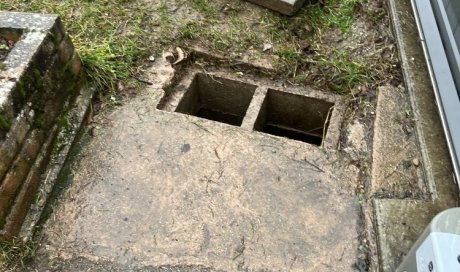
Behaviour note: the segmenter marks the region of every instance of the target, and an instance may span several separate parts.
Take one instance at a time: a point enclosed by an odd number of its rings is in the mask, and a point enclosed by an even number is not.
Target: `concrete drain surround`
[[[239,77],[234,71],[223,68],[212,70],[212,77],[204,74],[198,65],[173,69],[167,60],[157,59],[146,72],[146,79],[152,82],[143,92],[112,112],[94,117],[109,121],[111,125],[98,129],[85,145],[71,167],[67,182],[71,185],[45,225],[42,243],[52,261],[61,262],[60,256],[71,256],[63,261],[62,271],[74,271],[67,266],[93,260],[109,260],[107,265],[123,271],[165,270],[191,271],[351,271],[356,258],[359,241],[359,208],[355,192],[360,171],[343,152],[336,150],[343,109],[342,97],[308,88],[285,88],[278,82],[247,73]],[[254,128],[265,100],[278,99],[278,91],[289,99],[298,100],[306,107],[317,100],[328,102],[323,105],[327,115],[329,107],[334,104],[326,136],[322,139],[324,148],[259,132]],[[210,88],[194,95],[202,100],[193,104],[202,106],[204,100],[230,84],[246,96],[239,105],[243,116],[241,126],[236,126],[178,112],[176,108],[185,107],[188,92],[198,92],[197,83]],[[216,103],[208,104],[214,110],[223,111]],[[44,259],[43,268],[50,269],[48,261]],[[228,90],[229,98],[239,92]],[[268,110],[277,110],[276,105]],[[284,126],[295,126],[292,122]]]
[[[202,73],[192,73],[191,79],[187,77],[179,85],[174,93],[168,100],[173,101],[170,107],[161,104],[160,109],[177,112],[248,129],[276,136],[304,142],[315,145],[322,145],[323,141],[327,134],[331,118],[337,119],[335,127],[340,123],[340,115],[332,114],[340,111],[336,104],[340,100],[323,97],[299,90],[292,90],[267,86],[261,83],[255,82],[250,83],[239,80],[207,75]],[[176,108],[174,100],[178,102]]]
[[[222,78],[212,78],[203,74],[197,74],[187,92],[184,96],[175,111],[215,121],[226,123],[231,125],[240,126],[248,108],[257,86]]]
[[[64,139],[63,131],[67,131],[69,135],[81,125],[81,118],[74,116],[72,111],[84,88],[85,80],[81,62],[57,15],[46,15],[12,12],[0,12],[0,35],[16,42],[4,61],[0,71],[0,239],[11,239],[19,234],[30,206],[34,199],[42,180],[41,176],[47,168],[52,156],[68,149],[58,145],[68,144]],[[76,117],[73,121],[70,117]]]

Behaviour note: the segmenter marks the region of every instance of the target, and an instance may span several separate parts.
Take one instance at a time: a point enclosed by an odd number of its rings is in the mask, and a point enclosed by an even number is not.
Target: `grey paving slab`
[[[268,8],[279,12],[288,15],[292,15],[300,9],[305,2],[305,0],[246,0],[248,1]]]

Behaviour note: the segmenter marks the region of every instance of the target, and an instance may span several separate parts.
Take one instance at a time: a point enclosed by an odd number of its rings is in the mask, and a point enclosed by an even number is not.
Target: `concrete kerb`
[[[443,132],[435,104],[435,100],[426,65],[410,1],[406,0],[389,0],[389,7],[390,14],[393,24],[393,29],[398,45],[404,79],[415,120],[415,130],[417,138],[417,143],[421,152],[421,164],[427,189],[426,200],[402,199],[377,199],[373,201],[376,229],[380,259],[379,266],[374,269],[380,271],[394,271],[417,238],[437,213],[447,208],[454,207],[458,204],[458,188],[454,181],[451,163]]]

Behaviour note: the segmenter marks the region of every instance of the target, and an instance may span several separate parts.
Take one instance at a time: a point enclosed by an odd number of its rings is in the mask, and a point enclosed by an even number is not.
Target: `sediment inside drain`
[[[210,120],[221,122],[236,126],[240,126],[241,125],[243,120],[243,116],[235,115],[236,114],[226,113],[222,112],[211,109],[204,108],[200,108],[197,113],[196,116]]]
[[[277,136],[284,137],[291,139],[305,142],[310,143],[316,145],[321,145],[322,141],[322,137],[320,134],[310,133],[305,132],[301,130],[298,130],[288,127],[271,123],[266,123],[263,128],[261,132],[262,132]]]

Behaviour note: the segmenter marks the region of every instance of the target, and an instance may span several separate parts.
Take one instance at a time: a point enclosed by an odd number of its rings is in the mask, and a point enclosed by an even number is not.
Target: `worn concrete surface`
[[[300,9],[305,2],[305,0],[246,0],[248,1],[268,8],[279,12],[288,15],[292,15]]]
[[[404,198],[408,197],[419,198],[423,198],[426,194],[427,190],[421,168],[421,158],[418,151],[415,130],[415,121],[409,101],[408,95],[403,87],[399,88],[388,86],[379,88],[375,124],[373,146],[372,181],[370,192],[373,195],[382,198]]]
[[[336,150],[323,150],[316,146],[289,140],[177,113],[155,110],[162,95],[161,86],[168,81],[169,66],[158,61],[153,79],[164,78],[156,82],[141,95],[110,113],[98,117],[97,122],[103,122],[103,129],[96,129],[94,138],[88,139],[69,176],[71,187],[63,196],[55,211],[44,227],[41,251],[35,268],[40,269],[57,267],[62,271],[79,271],[82,265],[94,269],[100,266],[100,270],[117,269],[159,269],[163,266],[185,271],[195,268],[230,271],[241,269],[273,271],[353,271],[359,243],[357,230],[359,226],[358,205],[354,192],[357,183],[358,169]]]

